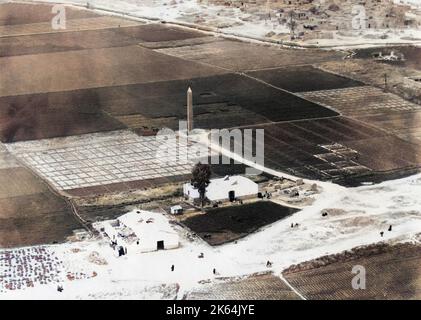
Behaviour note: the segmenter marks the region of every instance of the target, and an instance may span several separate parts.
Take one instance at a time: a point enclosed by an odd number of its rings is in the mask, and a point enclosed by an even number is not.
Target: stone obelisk
[[[193,100],[192,91],[190,87],[189,87],[187,91],[187,126],[188,132],[189,132],[193,130]]]

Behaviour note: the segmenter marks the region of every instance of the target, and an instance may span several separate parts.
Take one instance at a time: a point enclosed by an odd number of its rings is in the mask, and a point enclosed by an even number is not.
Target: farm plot
[[[73,197],[91,197],[99,195],[114,194],[122,192],[126,192],[132,190],[145,190],[151,188],[161,187],[166,185],[170,185],[180,183],[185,183],[191,179],[191,174],[178,174],[178,172],[174,172],[175,175],[156,178],[152,178],[146,179],[141,177],[142,180],[138,180],[121,182],[117,182],[111,183],[106,181],[102,182],[105,184],[88,187],[81,187],[69,190],[65,190],[67,194]],[[187,172],[188,170],[183,171]]]
[[[30,35],[22,35],[29,26],[25,25],[15,30],[3,30],[9,33],[8,37],[0,37],[0,57],[34,54],[65,51],[130,46],[145,41],[175,41],[172,39],[190,39],[190,37],[199,37],[203,36],[202,34],[166,26],[154,24],[148,25],[138,25],[139,23],[126,20],[109,17],[100,17],[81,20],[72,20],[67,24],[65,32],[57,32],[53,33],[50,25],[37,25],[38,28],[44,28],[50,33],[41,33],[33,34],[34,29]],[[21,36],[10,36],[12,31]],[[4,34],[1,30],[0,26],[0,34]]]
[[[50,98],[49,94],[39,94],[35,95],[28,95],[9,97],[0,97],[0,138],[2,142],[12,142],[82,134],[101,131],[108,131],[126,128],[126,126],[117,120],[109,116],[94,106],[87,106],[86,109],[79,105],[67,101],[60,105],[56,104],[54,99]]]
[[[0,57],[47,53],[51,52],[70,51],[89,49],[113,47],[120,47],[128,45],[133,45],[138,43],[138,39],[125,35],[120,31],[126,28],[122,26],[116,29],[113,24],[108,21],[104,21],[101,27],[97,24],[100,22],[96,17],[96,23],[95,30],[77,30],[70,32],[68,28],[66,32],[31,34],[16,36],[0,37]]]
[[[205,214],[197,215],[183,220],[182,223],[188,227],[194,232],[211,245],[218,245],[239,239],[255,231],[264,226],[286,217],[298,211],[297,209],[290,208],[279,205],[270,201],[259,201],[243,205],[237,205],[207,210]]]
[[[121,29],[119,34],[122,36],[128,36],[132,38],[139,39],[139,42],[162,42],[177,41],[191,39],[201,38],[207,36],[204,33],[197,31],[181,27],[170,26],[152,23],[137,27]]]
[[[71,234],[74,229],[80,228],[80,224],[78,223],[66,201],[51,192],[47,186],[27,170],[21,167],[15,167],[0,170],[0,206],[1,210],[0,215],[0,247],[10,247],[49,243],[56,241],[62,241]]]
[[[299,93],[300,95],[307,99],[330,107],[344,115],[351,116],[359,118],[377,115],[387,115],[395,113],[400,113],[420,111],[421,107],[418,105],[407,101],[394,94],[384,92],[381,89],[369,86],[361,86],[359,87],[316,91]]]
[[[93,192],[102,193],[109,191],[119,191],[144,188],[156,185],[186,180],[186,176],[190,174],[194,159],[186,157],[187,145],[182,141],[173,145],[169,145],[167,149],[161,151],[161,141],[155,137],[142,137],[127,131],[112,132],[97,134],[90,134],[76,137],[60,138],[17,143],[8,145],[9,150],[33,169],[42,177],[47,180],[58,190],[76,190],[76,194],[83,194],[83,188],[89,194]]]
[[[0,143],[0,170],[2,169],[15,168],[20,166],[15,157],[12,156],[7,150],[4,145]]]
[[[132,85],[113,89],[113,94],[102,89],[96,90],[94,96],[107,97],[99,100],[103,103],[104,110],[127,124],[127,117],[131,116],[140,115],[144,117],[143,121],[144,125],[151,119],[164,119],[171,129],[178,119],[186,119],[186,89],[189,85],[193,91],[195,126],[201,128],[219,128],[241,126],[278,121],[328,117],[337,115],[335,112],[316,104],[307,101],[295,96],[270,87],[247,77],[233,74],[215,76],[163,82]]]
[[[325,119],[296,121],[288,123],[281,123],[255,127],[265,130],[265,166],[306,178],[330,180],[345,184],[353,184],[353,178],[364,177],[369,180],[374,179],[373,175],[381,175],[396,172],[405,175],[408,168],[418,168],[421,158],[419,147],[402,140],[383,131],[354,120],[339,117]]]
[[[298,300],[301,298],[289,288],[280,278],[270,274],[257,274],[245,278],[237,279],[222,279],[215,283],[202,285],[198,288],[187,294],[187,300]]]
[[[250,72],[250,76],[257,78],[277,87],[293,92],[315,91],[353,87],[358,87],[363,85],[362,83],[351,79],[326,72],[311,66],[297,66],[293,67],[288,67]]]
[[[170,55],[193,61],[198,61],[235,71],[257,70],[261,69],[292,65],[321,63],[320,62],[331,60],[341,59],[342,54],[334,51],[313,50],[313,49],[304,50],[284,49],[272,46],[267,46],[237,41],[225,40],[199,44],[170,48],[158,49],[157,51]]]
[[[35,193],[47,191],[47,187],[39,183],[29,171],[21,167],[17,167],[12,169],[6,169],[0,170],[0,199],[12,197],[17,196],[22,196]],[[25,183],[21,183],[24,181]]]
[[[86,88],[100,87],[149,82],[182,79],[187,79],[224,73],[223,70],[168,56],[137,46],[125,46],[127,47],[107,48],[62,52],[31,55],[8,57],[0,59],[0,68],[5,76],[0,78],[0,96],[10,96],[34,93],[65,91]],[[30,69],[31,73],[25,72]]]
[[[9,25],[27,24],[45,22],[51,22],[51,18],[55,16],[52,12],[52,5],[46,4],[39,4],[15,3],[4,3],[0,5],[0,26]],[[81,10],[69,7],[66,7],[66,18],[70,20],[75,19],[98,17],[98,14],[87,10]]]
[[[88,30],[99,30],[97,29],[124,27],[138,25],[139,23],[126,20],[116,17],[95,17],[91,18],[75,19],[66,21],[66,29],[54,30],[52,27],[51,21],[47,22],[28,24],[24,24],[0,26],[0,40],[7,42],[7,38],[25,37],[32,36],[35,38],[39,35],[46,34],[67,33],[75,31]]]
[[[46,138],[120,129],[127,127],[139,130],[142,135],[144,131],[166,127],[178,130],[179,120],[186,120],[186,90],[190,85],[193,90],[195,127],[208,129],[255,125],[271,122],[334,116],[335,112],[316,104],[265,85],[247,77],[231,74],[217,76],[168,81],[75,90],[71,91],[42,93],[0,98],[0,127],[3,141],[8,142]]]
[[[409,110],[406,112],[401,112],[391,113],[379,115],[370,115],[358,117],[358,119],[365,122],[370,123],[378,127],[392,132],[399,137],[409,142],[421,143],[421,111],[413,111]]]
[[[334,256],[324,257],[289,268],[283,273],[288,282],[307,299],[323,300],[330,299],[382,299],[389,299],[393,300],[402,299],[421,299],[421,251],[419,246],[415,245],[404,244],[385,248],[381,245],[370,248],[355,250]],[[352,272],[353,267],[358,265],[366,268],[366,290],[355,290],[352,286],[352,281],[356,274]]]

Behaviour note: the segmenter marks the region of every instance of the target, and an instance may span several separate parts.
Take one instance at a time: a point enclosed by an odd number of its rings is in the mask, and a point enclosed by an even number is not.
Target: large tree
[[[202,207],[203,207],[205,199],[206,193],[206,189],[210,183],[211,171],[210,165],[199,162],[194,167],[192,171],[192,176],[191,183],[194,188],[197,189],[200,197]]]

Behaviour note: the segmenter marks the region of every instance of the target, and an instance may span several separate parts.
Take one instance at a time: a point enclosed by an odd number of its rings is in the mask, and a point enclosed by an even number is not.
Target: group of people
[[[263,194],[259,192],[258,197],[263,199],[265,198],[270,199],[272,197],[272,193],[270,193],[267,191],[266,190],[264,194],[263,192]]]
[[[388,229],[389,232],[392,231],[392,225],[390,225]],[[382,238],[384,235],[384,231],[381,231],[380,234]]]
[[[174,263],[171,267],[171,272],[174,272],[175,268],[175,267]],[[213,274],[216,275],[217,273],[216,268],[213,268]]]

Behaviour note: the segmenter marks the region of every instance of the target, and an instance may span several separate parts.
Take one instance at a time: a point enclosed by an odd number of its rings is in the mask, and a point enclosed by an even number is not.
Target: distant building
[[[231,198],[239,198],[251,196],[257,196],[258,190],[258,184],[245,177],[241,176],[225,176],[227,177],[216,179],[212,179],[206,191],[206,197],[211,201],[217,201],[228,200]],[[191,199],[199,199],[199,194],[196,188],[195,190],[190,183],[186,183],[183,187],[183,191],[185,196]]]
[[[229,6],[233,6],[242,8],[244,12],[248,12],[252,17],[247,17],[251,22],[254,18],[258,20],[267,18],[273,12],[279,23],[290,27],[294,25],[294,30],[295,34],[304,33],[305,35],[318,33],[315,37],[311,36],[310,38],[324,37],[326,35],[318,31],[338,31],[351,32],[366,29],[373,29],[380,30],[395,29],[416,28],[421,25],[421,16],[418,8],[411,7],[407,1],[402,0],[398,2],[391,0],[268,0],[209,0],[206,2]],[[365,12],[360,20],[353,19],[360,13]],[[311,28],[307,27],[311,24]]]
[[[114,243],[116,250],[122,247],[127,250],[128,254],[132,252],[147,252],[168,249],[173,249],[179,247],[179,236],[169,223],[168,219],[164,215],[160,213],[139,210],[135,210],[119,217],[118,219],[95,223],[94,227],[110,239],[110,243]]]

